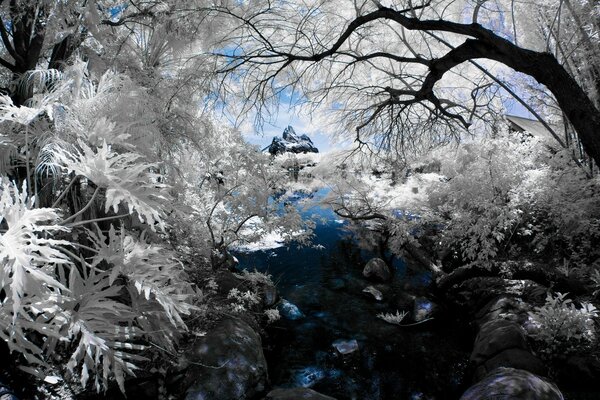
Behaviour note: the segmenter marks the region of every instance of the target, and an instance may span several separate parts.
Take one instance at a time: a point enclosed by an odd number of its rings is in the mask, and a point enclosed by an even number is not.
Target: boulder
[[[517,349],[528,350],[525,333],[522,327],[514,322],[502,319],[486,322],[481,328],[476,338],[473,350],[470,359],[474,363],[479,366],[498,354],[503,351],[509,349]]]
[[[336,400],[335,398],[321,394],[311,389],[307,388],[279,388],[273,390],[267,394],[265,400]]]
[[[532,289],[541,290],[538,285],[526,280],[520,280],[508,279],[497,277],[477,277],[464,280],[457,284],[449,290],[448,296],[450,301],[465,308],[465,311],[469,314],[475,314],[493,300],[499,296],[510,295],[523,298],[524,295],[528,295]]]
[[[486,361],[476,369],[474,377],[477,380],[483,379],[488,373],[500,367],[508,367],[527,371],[540,376],[548,376],[548,369],[542,361],[531,353],[529,351],[517,348],[512,348],[503,351],[494,356]]]
[[[522,370],[510,368],[498,368],[485,378],[467,390],[459,400],[564,400],[563,396],[556,386],[549,382],[532,373]]]
[[[267,366],[263,352],[260,336],[244,321],[237,319],[227,319],[222,321],[204,337],[199,338],[183,349],[183,358],[179,367],[185,371],[184,376],[181,384],[186,400],[241,400],[252,399],[265,390],[268,381]]]
[[[386,282],[390,280],[392,276],[391,270],[385,262],[385,261],[379,258],[373,258],[368,261],[363,270],[363,276],[370,279]]]

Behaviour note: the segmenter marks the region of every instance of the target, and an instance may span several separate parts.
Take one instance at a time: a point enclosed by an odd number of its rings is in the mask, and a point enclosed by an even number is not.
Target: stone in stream
[[[314,366],[309,366],[299,370],[294,376],[294,382],[295,384],[305,388],[312,386],[327,376],[326,372],[322,369],[318,367]]]
[[[290,320],[296,320],[300,319],[304,317],[304,315],[296,305],[282,298],[277,308],[283,317]]]
[[[363,275],[365,278],[377,280],[381,281],[386,282],[390,280],[392,276],[391,270],[385,262],[385,261],[380,258],[373,258],[368,261],[363,270]]]
[[[185,393],[185,400],[239,400],[254,399],[257,395],[265,390],[268,381],[266,361],[262,349],[262,345],[260,337],[249,325],[240,319],[226,319],[220,323],[205,336],[196,339],[183,349],[183,356],[179,367],[183,374],[180,385]]]
[[[437,308],[437,305],[428,299],[424,297],[418,297],[414,299],[413,314],[413,318],[416,322],[420,322],[433,317],[434,314]]]
[[[339,339],[332,343],[332,345],[340,354],[344,355],[352,353],[356,351],[359,347],[358,343],[356,339],[346,340]]]
[[[335,398],[321,394],[311,389],[307,388],[279,388],[275,389],[268,393],[265,400],[297,400],[301,399],[306,400],[336,400]]]
[[[503,399],[528,400],[564,400],[562,395],[555,385],[529,372],[522,370],[510,368],[498,368],[482,380],[467,390],[459,400],[499,400]]]
[[[364,289],[363,288],[363,292],[371,295],[375,300],[379,301],[383,300],[383,297],[382,292],[372,286],[369,286]]]

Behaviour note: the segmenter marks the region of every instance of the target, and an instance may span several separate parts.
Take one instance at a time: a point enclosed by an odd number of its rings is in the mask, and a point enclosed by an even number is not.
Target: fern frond
[[[21,304],[21,299],[25,297],[26,292],[30,296],[54,290],[67,291],[66,287],[56,280],[52,271],[55,264],[67,264],[71,263],[67,255],[60,251],[58,246],[69,246],[70,242],[63,240],[57,240],[50,237],[53,233],[61,231],[68,231],[68,229],[56,224],[59,218],[56,208],[33,208],[34,198],[28,199],[25,181],[20,192],[16,184],[3,181],[2,186],[2,192],[0,196],[0,222],[5,222],[8,228],[0,237],[0,263],[4,266],[0,271],[0,287],[9,293],[12,300],[13,324],[22,313]]]
[[[72,268],[69,277],[69,283],[71,308],[67,313],[69,321],[67,332],[67,337],[78,341],[67,364],[68,371],[79,376],[81,383],[84,388],[92,374],[94,378],[94,385],[98,391],[106,388],[110,377],[108,373],[112,372],[120,388],[124,392],[124,380],[125,374],[133,375],[136,368],[135,362],[145,360],[140,356],[130,351],[143,351],[144,346],[133,343],[139,338],[140,330],[130,325],[135,316],[130,308],[124,304],[116,301],[122,287],[118,285],[111,285],[108,272],[100,272],[84,264],[83,270],[90,273],[81,273],[78,268]]]
[[[118,276],[126,277],[129,284],[147,301],[155,302],[161,307],[172,326],[186,328],[181,315],[188,315],[194,307],[187,302],[192,292],[191,287],[182,279],[183,271],[179,263],[171,252],[161,246],[145,243],[127,234],[122,227],[118,234],[112,224],[107,237],[99,231],[97,235],[89,230],[88,233],[98,252],[92,261],[91,266],[98,266],[103,260],[112,266],[109,281],[112,285]]]
[[[58,166],[57,154],[59,153],[60,145],[54,142],[50,142],[42,146],[37,155],[35,171],[38,176],[44,176],[44,173],[48,177],[56,177],[60,175],[60,170]]]
[[[53,69],[37,69],[35,70],[26,71],[16,82],[17,88],[17,93],[25,98],[30,97],[35,93],[41,93],[50,90],[54,84],[63,78],[63,74],[59,70]]]
[[[140,221],[148,224],[155,231],[155,224],[163,231],[165,227],[162,215],[162,207],[169,197],[165,190],[168,186],[158,183],[159,175],[151,172],[157,165],[141,162],[139,154],[129,152],[121,154],[112,151],[111,147],[105,141],[103,146],[93,149],[80,140],[79,145],[82,151],[76,150],[72,152],[61,151],[60,160],[66,170],[84,176],[98,186],[106,189],[106,196],[105,211],[108,212],[111,208],[117,214],[121,203],[126,203],[129,213],[136,212]]]

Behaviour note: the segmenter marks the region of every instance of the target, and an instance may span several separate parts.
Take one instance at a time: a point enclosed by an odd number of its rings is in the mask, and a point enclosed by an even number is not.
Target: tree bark
[[[600,112],[577,82],[565,69],[552,54],[537,52],[521,48],[495,35],[493,37],[482,39],[467,39],[474,43],[474,48],[478,48],[479,58],[486,58],[498,61],[516,70],[532,77],[537,81],[547,87],[549,91],[553,94],[562,110],[575,129],[578,135],[586,153],[595,161],[596,165],[600,165]]]

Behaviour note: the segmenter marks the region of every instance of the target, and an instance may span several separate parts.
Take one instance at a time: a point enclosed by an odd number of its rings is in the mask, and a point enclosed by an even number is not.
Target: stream
[[[282,318],[268,327],[264,345],[272,387],[307,387],[340,400],[350,399],[365,400],[410,399],[414,400],[435,399],[458,399],[468,384],[463,378],[473,339],[466,328],[444,316],[443,308],[431,301],[427,289],[429,278],[425,272],[417,272],[401,259],[393,260],[394,278],[390,283],[375,284],[363,278],[362,269],[373,254],[367,250],[361,250],[344,225],[330,209],[320,206],[318,202],[327,192],[322,189],[309,197],[310,206],[301,210],[304,218],[318,217],[312,247],[291,246],[236,254],[240,262],[238,268],[261,271],[270,274],[277,285],[281,297],[297,307],[282,313]],[[402,327],[390,324],[377,317],[379,313],[394,313],[398,310],[412,311],[415,296],[420,304],[438,309],[432,321],[410,327]],[[362,290],[371,285],[381,291],[384,300],[378,301]],[[342,351],[335,349],[334,342]]]

